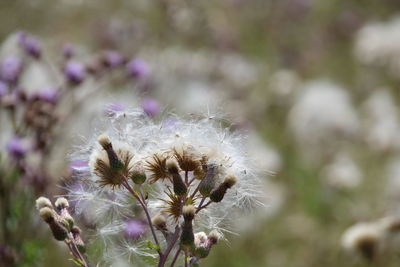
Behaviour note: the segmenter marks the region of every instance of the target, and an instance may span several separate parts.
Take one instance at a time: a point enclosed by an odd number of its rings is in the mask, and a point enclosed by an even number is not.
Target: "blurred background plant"
[[[170,1],[38,0],[2,0],[0,4],[1,69],[2,73],[0,86],[1,204],[2,219],[0,257],[7,266],[51,266],[68,252],[45,237],[47,232],[35,215],[34,200],[40,195],[65,194],[59,181],[68,181],[71,171],[80,171],[78,162],[68,162],[68,154],[79,136],[88,136],[92,119],[106,113],[132,106],[141,106],[150,116],[162,116],[165,109],[186,116],[194,114],[224,114],[237,131],[247,133],[249,153],[265,173],[265,208],[255,211],[254,217],[238,220],[236,225],[238,236],[216,247],[203,264],[210,266],[367,266],[369,261],[380,266],[397,266],[399,258],[395,231],[382,230],[382,218],[395,218],[398,214],[400,187],[398,84],[399,79],[400,43],[399,2],[394,0],[373,1],[259,0],[234,0],[190,2],[179,0]],[[369,248],[374,256],[363,259],[351,245],[357,243],[359,233],[367,233],[368,241],[380,242]],[[349,227],[350,234],[342,236]]]

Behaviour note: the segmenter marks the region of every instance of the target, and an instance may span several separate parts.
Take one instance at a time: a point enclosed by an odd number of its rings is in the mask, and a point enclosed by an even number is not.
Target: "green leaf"
[[[84,264],[82,260],[75,258],[71,258],[70,260],[76,264],[78,266],[84,266]]]
[[[153,249],[157,251],[161,250],[160,249],[160,247],[156,245],[149,240],[147,242],[147,247],[151,249]]]

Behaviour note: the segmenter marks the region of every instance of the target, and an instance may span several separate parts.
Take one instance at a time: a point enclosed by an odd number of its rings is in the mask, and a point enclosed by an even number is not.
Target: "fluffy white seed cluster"
[[[378,22],[370,23],[365,26],[358,32],[355,45],[355,53],[360,62],[367,64],[382,65],[388,67],[390,72],[394,74],[398,74],[400,70],[400,17],[395,17],[387,22]]]
[[[294,105],[290,111],[288,119],[289,126],[298,144],[309,154],[313,152],[318,152],[317,155],[322,155],[333,152],[339,145],[333,140],[344,139],[339,137],[345,137],[350,138],[356,135],[360,124],[348,92],[344,89],[328,81],[320,80],[305,84],[300,92]]]
[[[260,171],[247,156],[243,146],[244,140],[242,136],[231,132],[228,128],[223,127],[223,123],[214,118],[207,118],[183,120],[175,116],[171,116],[159,121],[154,121],[139,110],[132,110],[113,117],[109,117],[95,133],[92,139],[85,142],[72,157],[77,160],[89,160],[90,172],[85,176],[81,175],[77,181],[69,186],[69,198],[74,205],[77,212],[95,225],[97,229],[97,235],[110,251],[124,251],[128,248],[137,255],[155,256],[157,254],[145,245],[145,241],[150,239],[148,233],[133,241],[123,237],[123,227],[125,219],[135,217],[134,211],[138,205],[127,190],[119,190],[117,179],[110,182],[116,186],[104,186],[105,177],[102,169],[98,170],[100,160],[107,166],[111,165],[107,151],[108,138],[112,141],[112,146],[121,161],[125,160],[120,156],[129,154],[130,158],[120,171],[128,175],[133,175],[134,166],[145,163],[146,168],[142,169],[147,179],[142,186],[148,195],[147,201],[151,217],[163,212],[162,207],[166,205],[163,200],[168,200],[168,192],[173,189],[172,179],[160,179],[161,182],[153,182],[163,175],[158,175],[155,168],[150,166],[155,162],[155,156],[159,160],[165,158],[174,159],[164,162],[169,173],[175,173],[175,165],[179,163],[182,180],[185,175],[184,168],[191,169],[191,162],[184,157],[191,157],[202,163],[195,171],[190,171],[187,180],[192,181],[192,186],[188,190],[192,190],[202,181],[196,178],[198,168],[202,171],[201,166],[213,166],[215,170],[215,179],[216,185],[222,184],[227,179],[232,176],[234,180],[225,191],[222,201],[208,206],[196,215],[193,226],[196,231],[209,231],[216,230],[220,233],[231,230],[230,226],[237,216],[251,211],[254,207],[258,206],[261,192],[257,176]],[[166,215],[167,225],[175,219]],[[100,142],[98,136],[105,132],[109,138],[101,136]],[[133,180],[127,181],[134,187]],[[201,200],[195,199],[197,206]],[[108,254],[108,258],[112,259],[113,255]]]
[[[346,230],[342,236],[341,243],[343,248],[347,251],[361,256],[370,261],[374,260],[378,257],[390,246],[389,237],[399,232],[400,228],[400,220],[398,217],[388,216],[372,222],[362,222],[355,224]]]

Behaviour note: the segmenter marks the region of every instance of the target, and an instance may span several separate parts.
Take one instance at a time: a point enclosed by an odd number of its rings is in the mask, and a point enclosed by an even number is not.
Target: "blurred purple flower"
[[[25,51],[26,53],[35,58],[39,58],[41,56],[42,46],[39,40],[32,36],[24,32],[20,32],[18,35],[19,42],[22,47]]]
[[[125,60],[124,58],[119,52],[110,50],[105,52],[104,53],[104,62],[107,66],[111,67],[115,67],[119,66],[123,64]]]
[[[0,97],[1,97],[7,94],[8,92],[8,87],[5,83],[0,81]]]
[[[141,106],[143,110],[147,115],[152,117],[157,115],[160,111],[160,105],[155,99],[151,98],[144,98],[141,103]]]
[[[63,50],[63,56],[67,59],[69,59],[74,56],[75,52],[74,46],[71,44],[70,43],[66,43],[65,45],[64,43]]]
[[[140,79],[146,78],[149,76],[150,72],[150,68],[149,66],[146,62],[141,59],[135,58],[137,59],[133,59],[127,63],[127,71],[130,76],[137,78],[142,78]]]
[[[77,61],[73,60],[69,60],[65,65],[64,69],[64,73],[69,81],[75,84],[79,84],[85,79],[86,75],[86,71],[85,66],[81,63]]]
[[[172,129],[174,128],[178,121],[178,119],[174,117],[170,116],[163,120],[162,125],[164,128],[168,129]]]
[[[24,157],[28,151],[28,147],[27,146],[20,137],[16,136],[13,136],[6,145],[6,149],[9,155],[14,158],[17,159]]]
[[[145,223],[139,220],[132,219],[125,222],[124,232],[127,237],[135,239],[139,238],[140,236],[144,234],[145,230]]]
[[[57,102],[58,98],[58,93],[56,89],[54,88],[47,88],[43,90],[42,90],[37,93],[38,98],[47,102],[55,104]]]
[[[4,81],[10,83],[16,83],[22,71],[22,66],[23,68],[22,61],[18,58],[13,56],[9,56],[2,60],[1,64],[0,65],[0,78]]]
[[[124,111],[125,110],[125,106],[121,103],[117,102],[113,103],[111,103],[107,105],[106,104],[105,113],[110,116],[114,116],[116,114]]]
[[[89,165],[87,160],[73,160],[75,161],[71,161],[69,165],[71,172],[76,175],[77,174],[89,173]]]

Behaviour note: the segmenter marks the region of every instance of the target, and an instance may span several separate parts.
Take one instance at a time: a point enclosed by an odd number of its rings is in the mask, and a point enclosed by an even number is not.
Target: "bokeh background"
[[[395,0],[342,1],[338,0],[232,0],[210,1],[158,0],[52,0],[0,0],[0,61],[11,55],[20,55],[17,32],[24,30],[40,40],[42,47],[42,59],[27,58],[20,86],[28,92],[39,92],[43,89],[59,86],[66,43],[71,44],[78,60],[88,68],[86,80],[74,85],[60,105],[56,105],[58,122],[53,128],[45,149],[27,161],[39,177],[27,177],[27,170],[13,161],[9,144],[16,133],[9,117],[10,105],[26,107],[3,96],[0,112],[0,164],[2,216],[0,266],[72,266],[65,247],[49,238],[48,229],[40,221],[34,207],[34,200],[41,194],[51,195],[63,193],[62,185],[72,172],[68,157],[81,136],[89,136],[95,120],[104,117],[104,107],[111,103],[119,108],[139,106],[147,110],[149,116],[162,116],[168,111],[184,116],[201,115],[223,117],[232,124],[232,129],[246,133],[249,152],[262,171],[265,184],[265,207],[255,211],[253,217],[237,220],[236,234],[228,235],[228,241],[220,243],[203,263],[204,266],[294,266],[399,266],[399,247],[396,240],[389,240],[381,254],[373,263],[342,250],[341,239],[343,232],[355,223],[397,215],[400,196],[400,120],[399,116],[400,44],[400,2]],[[107,51],[116,51],[128,59],[139,59],[145,66],[140,75],[130,73],[124,66],[110,74],[95,70]],[[36,130],[18,130],[24,139],[38,138]]]

